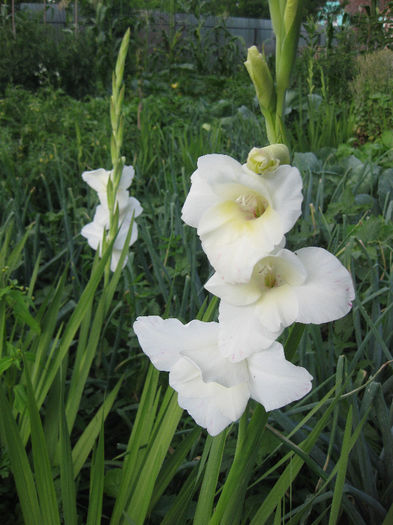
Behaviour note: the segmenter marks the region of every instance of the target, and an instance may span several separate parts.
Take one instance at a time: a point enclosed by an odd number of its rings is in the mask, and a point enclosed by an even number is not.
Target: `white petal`
[[[238,182],[239,173],[243,171],[241,164],[230,156],[221,154],[210,154],[202,156],[198,160],[198,169],[202,177],[211,185],[224,182]]]
[[[113,273],[116,269],[118,265],[122,251],[123,250],[118,250],[114,248],[113,247],[112,251],[110,268]],[[128,259],[128,258],[127,254],[122,264],[122,268],[124,268],[127,263]]]
[[[122,214],[129,204],[129,200],[130,198],[128,190],[123,189],[119,188],[116,194],[116,203],[119,209],[119,213]],[[107,192],[105,187],[105,191],[98,192],[99,199],[102,206],[108,209]]]
[[[143,212],[143,209],[140,203],[136,198],[132,197],[128,197],[127,203],[126,204],[122,210],[118,210],[121,212],[120,215],[120,219],[123,220],[127,217],[130,221],[132,217],[136,218],[137,217]]]
[[[107,207],[102,205],[97,205],[94,217],[94,222],[107,229],[109,228],[110,218],[110,216],[109,211]]]
[[[216,338],[215,343],[209,346],[205,345],[189,350],[184,350],[180,353],[195,365],[200,371],[202,379],[205,383],[214,382],[226,387],[231,387],[244,382],[248,381],[248,374],[246,362],[234,363],[223,357],[218,348],[218,341]]]
[[[273,206],[280,216],[282,220],[283,233],[287,233],[293,226],[301,214],[301,204],[303,199],[302,192],[302,178],[297,168],[286,165],[278,167],[276,171],[268,173],[264,176],[264,180],[268,188],[273,200]]]
[[[121,251],[125,243],[131,223],[127,222],[122,224],[118,232],[114,245],[114,249]],[[132,230],[130,238],[129,245],[130,247],[137,239],[138,235],[138,231],[136,222],[132,222]]]
[[[208,291],[228,303],[233,305],[240,306],[248,305],[256,302],[261,296],[261,291],[258,286],[255,286],[254,282],[250,281],[245,283],[235,283],[237,284],[227,283],[221,275],[216,272],[207,282],[204,286]]]
[[[269,347],[277,337],[281,334],[282,330],[274,332],[264,327],[256,313],[254,306],[233,306],[221,300],[219,311],[219,349],[223,356],[233,362],[237,362],[247,358],[252,354]]]
[[[272,288],[265,292],[255,307],[255,315],[257,315],[262,325],[272,331],[281,331],[286,327],[291,325],[297,318],[299,311],[298,298],[293,287],[286,284],[275,288]]]
[[[135,173],[133,166],[129,165],[130,166],[124,166],[119,184],[119,188],[126,189],[130,186],[134,177]]]
[[[298,297],[299,309],[296,321],[304,323],[314,323],[318,324],[335,320],[340,318],[347,314],[352,306],[352,301],[355,295],[351,275],[336,257],[324,249],[315,247],[309,247],[298,250],[296,253],[306,269],[308,275],[306,281],[303,285],[296,288],[296,293]]]
[[[224,387],[215,383],[205,383],[202,379],[201,374],[197,367],[185,358],[179,360],[172,369],[169,376],[170,385],[179,393],[178,400],[180,406],[188,411],[197,424],[205,428],[212,435],[217,435],[227,426],[241,416],[247,404],[249,396],[248,383],[243,383],[233,387],[229,388]]]
[[[197,228],[201,217],[206,210],[219,202],[217,195],[213,192],[210,186],[202,176],[199,170],[196,170],[191,177],[191,187],[182,209],[182,220],[190,226]]]
[[[194,320],[184,326],[179,320],[172,318],[165,320],[157,316],[142,317],[138,317],[133,326],[143,351],[147,354],[156,368],[163,371],[169,371],[170,369],[180,357],[180,351],[191,351],[202,346],[211,346],[217,343],[218,323],[205,323]]]
[[[228,282],[247,282],[257,261],[262,258],[274,249],[276,245],[282,241],[283,235],[280,216],[270,207],[258,218],[254,220],[245,220],[237,204],[233,201],[228,201],[209,209],[200,220],[198,231],[202,242],[202,246],[212,265],[219,274]]]
[[[89,171],[83,172],[82,175],[83,180],[93,189],[98,192],[106,192],[106,188],[109,177],[111,172],[101,168],[100,169]]]
[[[81,235],[87,239],[89,245],[92,249],[97,250],[98,246],[102,242],[104,233],[104,227],[100,225],[100,224],[93,220],[93,221],[84,226],[81,231]]]
[[[283,349],[281,344],[276,342],[268,349],[254,354],[248,359],[248,363],[250,376],[250,385],[251,397],[262,404],[267,411],[276,409],[301,398],[309,392],[311,388],[312,377],[304,368],[297,366],[286,360]]]

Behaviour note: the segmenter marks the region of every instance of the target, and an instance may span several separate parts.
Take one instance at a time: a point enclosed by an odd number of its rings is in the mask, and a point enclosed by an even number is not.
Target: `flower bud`
[[[252,171],[260,175],[269,172],[276,170],[281,164],[289,164],[290,160],[289,151],[286,145],[282,144],[274,144],[261,148],[254,147],[250,152],[248,156],[246,166]]]
[[[252,46],[248,50],[247,60],[244,63],[250,76],[255,88],[258,100],[262,108],[270,110],[274,110],[274,87],[272,77],[268,66],[265,59],[264,55],[259,52],[256,46]]]

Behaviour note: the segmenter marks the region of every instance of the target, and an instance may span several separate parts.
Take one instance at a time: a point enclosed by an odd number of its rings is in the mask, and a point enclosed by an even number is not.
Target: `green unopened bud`
[[[255,88],[258,100],[262,108],[268,110],[274,110],[274,87],[272,77],[264,55],[259,52],[256,46],[253,46],[248,49],[247,59],[244,63],[250,76]]]
[[[281,165],[290,163],[289,151],[286,145],[282,144],[273,144],[262,148],[258,148],[254,147],[250,152],[248,156],[246,166],[252,171],[260,175],[269,172],[276,170]]]

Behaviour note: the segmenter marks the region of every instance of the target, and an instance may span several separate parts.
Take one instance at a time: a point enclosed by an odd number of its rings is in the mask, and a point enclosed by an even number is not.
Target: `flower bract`
[[[163,319],[157,316],[137,317],[133,327],[142,348],[157,369],[169,372],[169,383],[178,393],[178,404],[187,411],[199,425],[205,428],[213,436],[218,434],[231,423],[240,418],[250,397],[262,404],[267,411],[279,408],[304,396],[311,388],[312,377],[304,368],[294,365],[285,359],[282,346],[276,342],[267,349],[252,355],[247,359],[234,363],[222,356],[218,348],[219,324],[214,322],[206,323],[195,320],[185,325],[176,319]]]

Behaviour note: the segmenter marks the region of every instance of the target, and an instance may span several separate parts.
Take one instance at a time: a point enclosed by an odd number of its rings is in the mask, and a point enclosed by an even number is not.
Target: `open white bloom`
[[[197,228],[203,248],[213,267],[228,282],[247,282],[250,278],[254,265],[282,242],[285,233],[290,230],[301,213],[302,191],[302,180],[298,170],[288,165],[283,165],[274,170],[266,171],[261,176],[227,155],[211,154],[198,158],[198,168],[191,177],[192,185],[182,210],[182,218],[189,225]]]
[[[176,319],[163,319],[157,316],[137,317],[133,327],[142,348],[157,369],[169,372],[169,383],[178,393],[178,404],[187,411],[199,425],[205,428],[213,436],[219,434],[226,426],[240,418],[250,397],[262,404],[267,411],[279,408],[306,395],[310,391],[312,377],[304,368],[294,365],[285,359],[282,346],[277,342],[267,349],[253,355],[249,358],[235,364],[222,356],[218,348],[218,340],[219,324],[214,322],[206,323],[195,320],[185,325]]]
[[[84,172],[82,174],[83,180],[93,189],[97,192],[101,205],[108,208],[107,197],[107,186],[109,179],[113,180],[113,171],[108,171],[101,168],[100,169]],[[124,166],[117,191],[116,196],[116,201],[118,205],[120,214],[128,206],[129,194],[127,190],[131,184],[135,174],[133,166]]]
[[[294,322],[319,324],[339,319],[348,313],[351,308],[354,297],[354,288],[350,274],[337,258],[326,250],[316,247],[308,247],[293,252],[283,249],[258,261],[254,268],[249,283],[229,284],[217,273],[212,276],[205,286],[209,291],[222,299],[219,312],[220,328],[219,344],[222,354],[232,360],[237,361],[244,358],[244,350],[249,354],[259,351],[265,338],[267,346],[270,338],[275,333],[277,338],[283,329]]]
[[[131,232],[129,243],[129,247],[137,240],[138,234],[137,224],[135,218],[141,214],[143,210],[138,200],[133,197],[130,197],[127,189],[131,184],[134,174],[134,170],[132,166],[124,166],[116,196],[116,200],[119,209],[118,230],[116,238],[112,250],[110,269],[115,271],[121,255],[127,236],[130,226]],[[104,237],[108,231],[110,226],[110,212],[107,201],[107,184],[110,177],[112,177],[112,172],[101,169],[83,173],[82,176],[85,181],[91,187],[97,191],[101,203],[97,206],[93,221],[89,223],[82,228],[81,233],[88,241],[89,246],[95,250],[99,250],[100,257],[102,254],[102,242]],[[126,257],[123,264],[124,268],[128,258]]]

